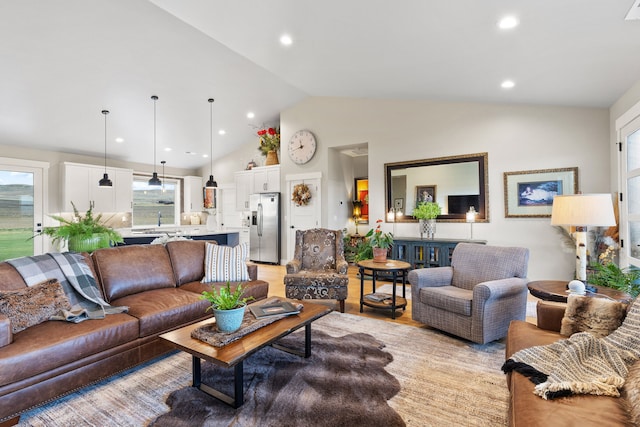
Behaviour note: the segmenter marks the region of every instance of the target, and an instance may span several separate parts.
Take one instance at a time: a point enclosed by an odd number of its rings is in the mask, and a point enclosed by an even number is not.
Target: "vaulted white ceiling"
[[[104,118],[100,111],[108,108],[108,154],[110,158],[153,164],[153,95],[157,95],[157,161],[166,160],[168,166],[193,168],[208,164],[210,148],[209,97],[214,97],[214,158],[232,151],[240,144],[256,144],[255,126],[277,122],[280,112],[308,96],[325,96],[410,99],[598,107],[608,107],[640,78],[640,21],[624,19],[634,0],[340,0],[230,0],[1,0],[0,5],[0,145],[24,145],[44,149],[102,156],[104,148]],[[500,31],[495,23],[506,14],[516,15],[521,25],[509,31]],[[293,38],[292,46],[282,46],[277,39],[285,32]],[[514,80],[515,87],[506,91],[499,86],[504,79]],[[250,110],[257,116],[251,120],[245,116]],[[119,144],[112,141],[118,136],[125,140]]]

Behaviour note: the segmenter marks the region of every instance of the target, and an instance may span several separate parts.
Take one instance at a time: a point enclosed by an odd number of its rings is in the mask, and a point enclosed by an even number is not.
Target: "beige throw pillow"
[[[567,307],[562,321],[560,333],[564,336],[570,336],[575,333],[580,332],[589,332],[598,337],[602,337],[606,336],[620,326],[626,316],[628,305],[627,303],[612,300],[607,298],[584,296],[570,294],[568,297]]]
[[[246,263],[248,256],[248,248],[246,242],[234,247],[212,244],[207,242],[205,250],[205,276],[202,281],[203,283],[212,282],[233,282],[250,280]]]
[[[11,291],[0,291],[0,313],[4,314],[10,319],[12,331],[14,334],[30,327],[44,322],[63,309],[67,310],[71,309],[71,305],[67,297],[64,292],[62,285],[55,279],[51,279],[23,289]]]

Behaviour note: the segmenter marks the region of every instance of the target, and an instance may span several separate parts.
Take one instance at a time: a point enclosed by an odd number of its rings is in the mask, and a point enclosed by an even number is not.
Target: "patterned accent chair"
[[[296,299],[335,299],[339,301],[340,311],[344,314],[345,302],[347,297],[349,279],[347,274],[348,264],[344,257],[344,244],[341,230],[316,229],[297,230],[295,246],[294,259],[288,262],[286,266],[286,274],[284,280],[286,297]]]
[[[529,252],[527,248],[489,246],[465,243],[460,243],[454,249],[450,267],[442,267],[418,269],[409,272],[408,279],[411,284],[412,319],[477,343],[483,344],[502,338],[506,335],[511,320],[525,320],[527,295],[527,275]]]

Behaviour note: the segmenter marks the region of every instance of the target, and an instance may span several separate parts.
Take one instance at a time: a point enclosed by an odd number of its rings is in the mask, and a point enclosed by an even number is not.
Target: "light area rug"
[[[384,350],[392,354],[393,360],[385,369],[400,382],[401,390],[387,402],[402,418],[407,426],[507,426],[508,394],[505,378],[500,369],[504,360],[504,344],[500,342],[479,345],[424,327],[409,326],[347,314],[334,312],[312,323],[314,328],[336,337],[354,333],[368,333],[386,345]],[[191,357],[185,353],[180,352],[146,364],[23,414],[19,426],[143,426],[170,409],[164,402],[171,392],[191,384]]]

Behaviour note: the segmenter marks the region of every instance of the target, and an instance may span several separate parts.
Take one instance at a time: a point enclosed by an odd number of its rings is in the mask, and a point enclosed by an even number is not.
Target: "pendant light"
[[[154,162],[153,160],[154,171],[151,179],[148,181],[148,185],[153,186],[160,186],[163,184],[158,177],[156,170],[156,101],[158,100],[158,96],[154,95],[150,97],[154,103],[154,134],[153,138],[154,142]]]
[[[107,122],[107,116],[110,112],[107,110],[102,110],[102,114],[104,115],[105,129],[104,133],[106,134],[104,139],[105,143],[104,150],[104,164],[105,170],[103,176],[103,178],[99,180],[99,187],[112,187],[112,182],[109,178],[107,172]]]
[[[210,162],[210,174],[209,179],[206,183],[205,188],[217,188],[217,183],[214,179],[213,174],[213,130],[212,111],[212,107],[214,100],[213,98],[209,98],[208,101],[210,104]]]

